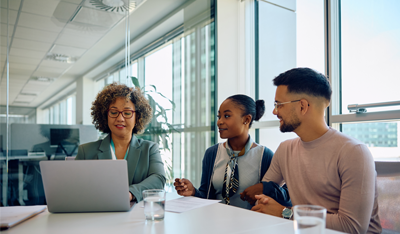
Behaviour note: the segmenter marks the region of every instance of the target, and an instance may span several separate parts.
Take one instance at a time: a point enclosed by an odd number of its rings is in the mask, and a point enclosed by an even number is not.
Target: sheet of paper
[[[1,228],[8,228],[13,226],[45,210],[47,206],[43,205],[45,206],[20,206],[4,207],[0,207],[1,221]]]
[[[187,211],[205,206],[213,204],[220,202],[220,200],[215,200],[203,199],[195,197],[182,197],[180,198],[166,201],[165,210],[171,212],[181,213]]]

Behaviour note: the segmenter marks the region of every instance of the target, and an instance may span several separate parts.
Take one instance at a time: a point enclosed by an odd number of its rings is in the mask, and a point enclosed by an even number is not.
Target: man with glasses
[[[373,158],[367,147],[358,140],[351,138],[332,128],[327,126],[324,115],[327,107],[329,106],[332,92],[329,82],[325,76],[308,68],[295,68],[281,74],[273,80],[276,88],[274,115],[280,120],[280,131],[285,132],[294,132],[300,137],[282,142],[275,153],[269,169],[264,176],[262,183],[247,188],[242,194],[243,198],[250,198],[248,202],[253,202],[258,198],[258,204],[251,210],[281,217],[290,218],[292,214],[291,207],[284,207],[271,198],[261,194],[269,190],[267,182],[271,181],[280,184],[286,183],[293,205],[306,204],[320,205],[327,208],[326,227],[332,229],[349,233],[382,233],[379,219],[376,186],[376,175]]]

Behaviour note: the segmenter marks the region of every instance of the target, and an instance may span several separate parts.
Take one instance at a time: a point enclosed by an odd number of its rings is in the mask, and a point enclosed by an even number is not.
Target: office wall
[[[251,49],[251,44],[254,43],[253,32],[245,29],[251,29],[254,20],[252,13],[254,6],[254,1],[250,0],[243,1],[221,0],[217,0],[217,7],[217,69],[218,75],[217,84],[218,90],[217,103],[218,107],[229,96],[240,93],[254,97],[254,77],[251,75],[254,70],[254,60],[251,59],[254,52]]]

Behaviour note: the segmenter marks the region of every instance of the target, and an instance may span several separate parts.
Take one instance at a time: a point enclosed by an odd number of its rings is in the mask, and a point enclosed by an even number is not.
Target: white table
[[[98,234],[105,233],[130,233],[169,234],[184,233],[197,234],[230,233],[260,233],[279,234],[283,233],[288,234],[294,233],[292,221],[222,204],[219,203],[192,210],[182,213],[176,213],[166,212],[165,217],[163,221],[146,221],[144,216],[142,203],[138,203],[128,212],[90,213],[75,213],[53,214],[46,211],[18,225],[3,232],[11,234],[28,233],[62,233],[94,233]],[[337,234],[342,233],[327,229],[325,234]],[[168,198],[177,196],[168,194]]]

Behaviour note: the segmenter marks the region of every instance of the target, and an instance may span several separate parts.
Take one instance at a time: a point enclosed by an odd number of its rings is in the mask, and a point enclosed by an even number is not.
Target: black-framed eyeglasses
[[[285,104],[297,102],[302,100],[300,99],[298,100],[291,101],[280,103],[279,103],[275,101],[274,104],[274,110],[277,111],[278,111],[278,107]]]
[[[120,115],[118,114],[122,114],[122,115],[125,119],[129,119],[133,117],[133,116],[136,111],[130,110],[125,110],[120,112],[120,111],[112,109],[109,109],[108,112],[108,116],[112,118],[116,118]]]

